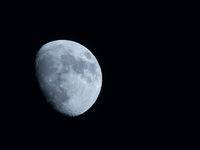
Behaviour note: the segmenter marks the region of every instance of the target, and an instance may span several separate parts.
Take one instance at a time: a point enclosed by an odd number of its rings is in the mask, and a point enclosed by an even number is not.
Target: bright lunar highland
[[[42,46],[37,53],[35,62],[36,76],[39,85],[43,94],[48,102],[52,105],[54,109],[66,116],[74,117],[82,114],[88,110],[96,101],[100,92],[102,84],[102,74],[100,66],[96,58],[87,48],[80,44],[76,42],[68,40],[57,40],[48,43]]]

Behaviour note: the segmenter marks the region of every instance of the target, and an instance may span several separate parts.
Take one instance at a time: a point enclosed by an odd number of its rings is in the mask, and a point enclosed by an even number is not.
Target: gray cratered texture
[[[76,116],[80,115],[89,109],[93,105],[97,98],[100,92],[102,83],[102,76],[101,69],[94,55],[85,47],[79,43],[67,40],[56,40],[43,45],[37,53],[36,58],[35,66],[36,70],[36,76],[40,87],[43,93],[47,100],[53,107],[55,109],[61,113],[68,116]]]

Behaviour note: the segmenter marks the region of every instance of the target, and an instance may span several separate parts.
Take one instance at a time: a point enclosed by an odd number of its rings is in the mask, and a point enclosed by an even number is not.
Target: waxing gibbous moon
[[[101,89],[102,83],[102,74],[100,66],[96,58],[87,48],[80,44],[76,42],[68,40],[58,40],[47,43],[40,48],[36,55],[35,65],[36,75],[37,80],[40,88],[46,99],[52,106],[56,110],[64,115],[72,117],[80,115],[87,111],[90,107],[94,104],[98,97]]]

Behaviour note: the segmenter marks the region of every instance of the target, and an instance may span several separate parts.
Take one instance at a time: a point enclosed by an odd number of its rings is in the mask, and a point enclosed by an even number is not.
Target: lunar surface
[[[48,43],[42,46],[39,50],[36,55],[35,67],[36,71],[36,77],[41,90],[45,97],[47,101],[52,105],[54,109],[66,116],[74,117],[82,114],[85,112],[94,104],[98,97],[101,89],[102,83],[102,74],[100,66],[96,58],[87,48],[80,44],[76,42],[68,40],[57,40]]]

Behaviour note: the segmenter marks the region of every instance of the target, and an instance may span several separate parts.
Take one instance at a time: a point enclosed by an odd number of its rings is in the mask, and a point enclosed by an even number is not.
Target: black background
[[[75,146],[83,146],[90,147],[93,143],[98,147],[118,145],[125,149],[124,146],[130,143],[139,143],[157,140],[169,131],[172,125],[168,121],[169,110],[165,112],[167,105],[168,94],[166,90],[170,80],[171,75],[167,70],[166,60],[169,52],[169,43],[173,43],[172,36],[170,35],[172,26],[167,20],[166,13],[157,13],[162,10],[154,10],[149,8],[147,4],[139,5],[103,4],[84,4],[84,8],[81,3],[77,6],[74,4],[63,5],[59,3],[57,6],[53,4],[26,4],[27,7],[15,11],[5,18],[5,29],[6,41],[8,56],[13,60],[12,69],[8,75],[12,86],[6,87],[10,92],[8,101],[9,111],[6,111],[6,116],[11,137],[25,142],[37,147],[38,144],[42,144],[47,147],[71,144]],[[103,76],[103,82],[101,92],[95,104],[85,113],[77,117],[72,118],[64,116],[52,109],[43,96],[37,84],[34,67],[36,53],[43,44],[57,39],[65,39],[75,41],[87,47],[96,57],[101,67]]]

